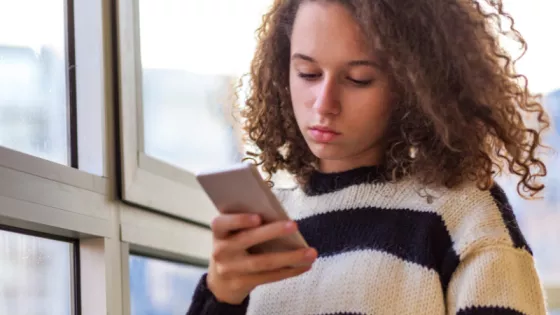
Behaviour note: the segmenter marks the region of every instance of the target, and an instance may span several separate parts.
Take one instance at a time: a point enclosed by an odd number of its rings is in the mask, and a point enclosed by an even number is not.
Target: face
[[[384,145],[383,139],[391,113],[392,97],[388,76],[382,71],[378,59],[365,46],[359,27],[347,10],[339,4],[319,2],[306,2],[299,8],[294,24],[291,41],[290,90],[294,112],[299,128],[313,154],[319,158],[321,170],[327,172],[342,171],[357,167],[378,164],[383,157]]]

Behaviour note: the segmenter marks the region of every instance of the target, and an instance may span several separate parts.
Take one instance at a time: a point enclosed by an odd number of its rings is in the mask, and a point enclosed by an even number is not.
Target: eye
[[[321,74],[312,73],[308,73],[298,72],[298,76],[308,81],[312,81],[317,79],[321,77]]]
[[[357,80],[350,77],[346,78],[355,85],[361,87],[365,87],[370,85],[373,81],[373,79],[367,80]]]

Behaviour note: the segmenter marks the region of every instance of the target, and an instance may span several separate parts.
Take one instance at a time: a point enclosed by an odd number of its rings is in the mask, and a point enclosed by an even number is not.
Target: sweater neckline
[[[305,192],[309,195],[319,195],[333,192],[355,185],[367,183],[379,183],[386,182],[385,169],[382,165],[376,165],[374,166],[364,166],[340,172],[327,173],[316,170],[311,174],[308,181],[305,186]]]

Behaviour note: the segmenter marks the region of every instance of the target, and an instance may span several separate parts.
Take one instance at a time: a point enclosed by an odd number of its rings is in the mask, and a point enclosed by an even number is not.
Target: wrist
[[[211,293],[218,302],[233,305],[239,305],[243,304],[248,295],[249,294],[233,294],[230,292],[224,292],[219,288],[224,286],[220,286],[219,283],[215,283],[215,282],[209,274],[206,279],[206,286]]]

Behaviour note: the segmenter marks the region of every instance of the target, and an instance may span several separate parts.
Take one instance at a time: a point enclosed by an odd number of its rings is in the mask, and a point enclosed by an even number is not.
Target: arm
[[[239,305],[235,305],[219,302],[208,288],[206,284],[206,278],[207,274],[204,274],[198,284],[193,297],[192,303],[186,315],[245,315],[248,306],[249,296]]]
[[[310,270],[312,262],[317,258],[317,250],[306,248],[272,253],[256,254],[249,254],[247,250],[252,247],[280,237],[290,235],[297,231],[297,223],[290,221],[279,221],[263,225],[260,217],[250,214],[222,214],[212,221],[213,243],[213,249],[207,274],[202,277],[197,286],[187,315],[242,315],[246,314],[249,302],[249,294],[256,287],[263,284],[270,283],[297,276]],[[295,265],[299,267],[289,267]]]
[[[463,257],[451,280],[447,294],[447,304],[448,314],[467,315],[542,315],[546,314],[541,284],[535,269],[533,257],[527,250],[504,245],[490,245],[476,250]]]

